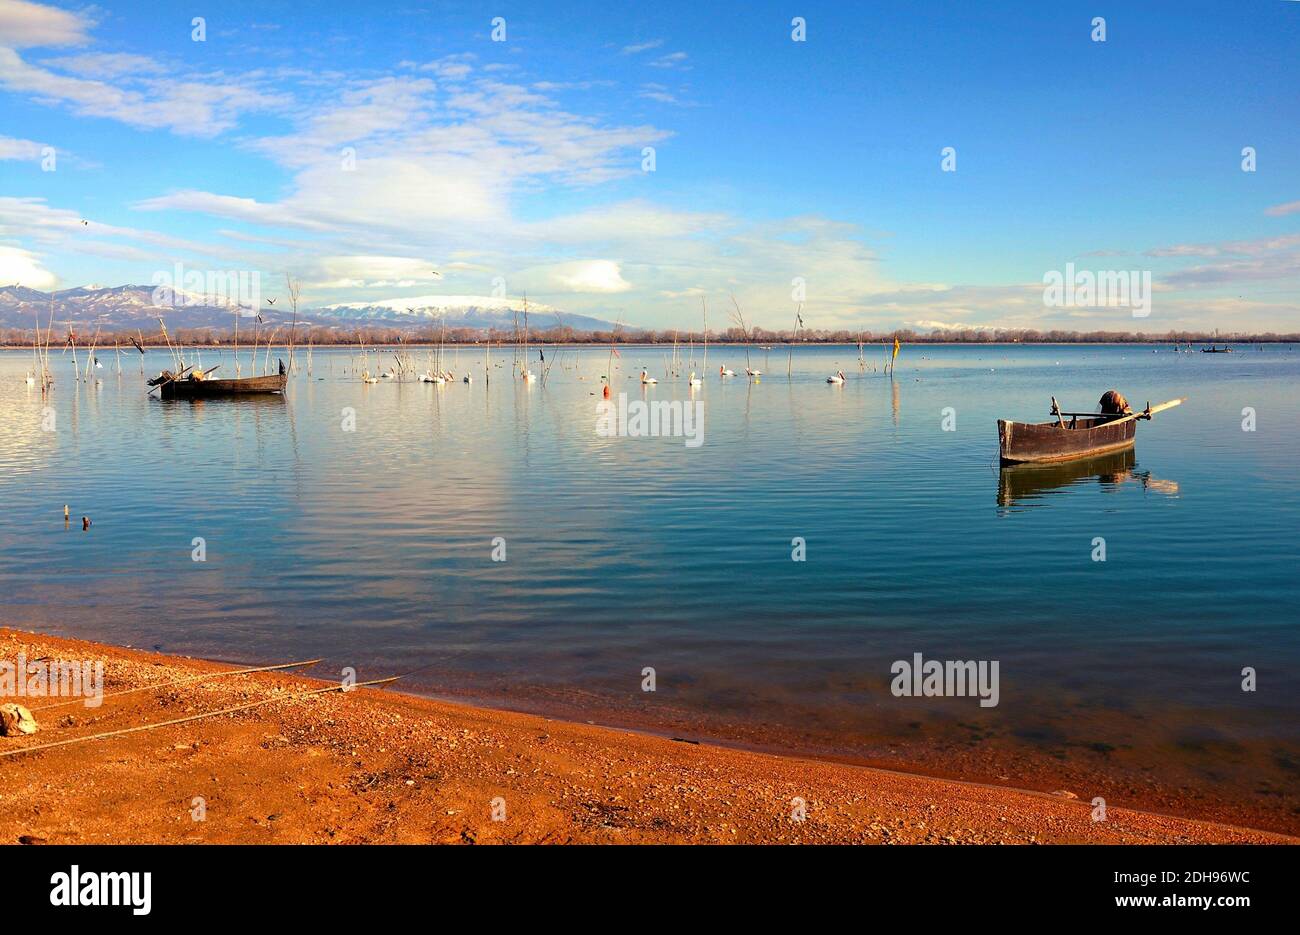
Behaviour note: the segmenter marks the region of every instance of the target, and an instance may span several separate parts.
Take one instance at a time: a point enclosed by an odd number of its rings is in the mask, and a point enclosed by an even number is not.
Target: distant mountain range
[[[234,309],[229,305],[210,302],[203,297],[177,292],[173,303],[171,290],[164,286],[155,300],[155,287],[144,285],[109,287],[93,285],[49,293],[20,286],[0,287],[0,328],[32,329],[39,318],[42,329],[49,324],[52,297],[56,333],[65,330],[69,321],[79,331],[153,331],[160,316],[171,330],[186,328],[211,328],[223,334],[234,327]],[[522,300],[476,296],[439,296],[435,295],[385,300],[373,303],[344,303],[299,310],[298,324],[347,331],[363,325],[393,327],[407,332],[437,327],[441,318],[448,328],[513,330],[516,313],[522,310]],[[613,323],[592,317],[559,313],[551,306],[529,303],[529,327],[540,332],[556,327],[560,322],[576,331],[611,331]],[[280,306],[264,305],[260,312],[265,326],[274,327],[292,322],[292,312]],[[245,309],[241,328],[251,326],[252,313]]]
[[[378,322],[399,327],[422,328],[438,324],[440,316],[444,316],[447,328],[498,329],[512,329],[517,314],[523,311],[523,300],[477,296],[432,295],[388,300],[372,303],[347,303],[324,306],[312,310],[311,314],[323,324],[337,321],[353,325],[360,322]],[[528,309],[530,329],[545,330],[563,325],[578,331],[610,331],[616,326],[611,322],[587,316],[564,313],[549,305],[529,303]]]

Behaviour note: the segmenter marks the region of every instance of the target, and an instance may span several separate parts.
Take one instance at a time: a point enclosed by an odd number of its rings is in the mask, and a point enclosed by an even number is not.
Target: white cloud
[[[641,43],[624,46],[621,50],[622,54],[629,55],[635,54],[660,47],[664,44],[664,39],[655,39]]]
[[[1300,213],[1300,200],[1277,205],[1266,209],[1265,214],[1271,216],[1284,216],[1296,213]]]
[[[1218,254],[1219,248],[1212,245],[1183,244],[1151,249],[1145,252],[1145,256],[1157,258],[1176,257],[1189,257],[1212,256]]]
[[[373,255],[356,255],[352,256],[328,256],[317,259],[303,272],[321,289],[402,288],[410,288],[420,284],[429,284],[442,278],[435,265],[426,260],[408,257]]]
[[[155,264],[170,265],[174,261],[197,257],[244,261],[242,265],[248,266],[247,254],[151,231],[106,224],[67,209],[52,207],[39,198],[17,198],[0,196],[0,237],[15,238],[22,237],[48,247],[62,247],[73,251],[148,260]],[[146,250],[130,245],[141,245],[152,249]]]
[[[534,290],[546,293],[582,293],[609,294],[625,292],[633,288],[622,276],[620,264],[612,260],[596,259],[573,261],[529,268],[522,271],[519,277],[522,284],[533,284]]]
[[[421,71],[432,72],[444,80],[453,81],[461,80],[469,76],[473,70],[472,62],[477,58],[471,53],[464,53],[449,56],[418,66]]]
[[[544,220],[516,225],[513,232],[525,240],[543,243],[616,245],[634,247],[639,242],[715,236],[735,228],[737,220],[724,213],[679,210],[662,207],[646,200],[630,200],[610,204],[579,212],[555,216]]]
[[[36,47],[56,47],[82,44],[87,40],[86,29],[93,24],[85,17],[53,7],[32,3],[25,0],[3,0],[0,4],[0,46],[11,48]]]
[[[0,244],[0,285],[6,286],[17,283],[24,287],[41,290],[49,290],[58,284],[58,278],[52,273],[45,269],[37,255],[21,248]]]
[[[278,205],[259,202],[253,199],[192,190],[184,190],[144,200],[134,205],[135,209],[149,211],[176,210],[206,214],[268,226],[320,230],[327,229],[328,225],[299,217]]]
[[[108,79],[155,74],[165,74],[167,70],[162,64],[142,55],[123,53],[84,53],[76,55],[44,59],[43,64],[47,66],[54,66],[82,77]]]
[[[101,81],[67,76],[24,62],[13,50],[0,47],[0,84],[12,91],[25,92],[45,103],[64,103],[80,115],[113,119],[142,128],[164,127],[182,135],[210,137],[234,126],[241,113],[252,110],[268,110],[277,104],[277,99],[245,86],[217,81],[156,79],[145,82],[139,90],[127,89]]]
[[[690,106],[688,102],[683,100],[662,84],[654,83],[646,83],[641,85],[638,96],[645,99],[654,100],[661,103],[683,106]]]
[[[647,63],[654,67],[668,69],[676,69],[690,67],[685,64],[688,58],[687,53],[679,51],[661,56]]]
[[[240,195],[187,190],[147,199],[136,206],[145,210],[184,209],[265,225],[331,231],[363,241],[386,237],[397,243],[451,247],[455,243],[498,243],[521,237],[513,206],[519,197],[548,186],[581,187],[639,173],[639,147],[666,139],[667,132],[649,126],[607,126],[559,108],[550,99],[522,86],[484,78],[445,91],[428,78],[400,76],[353,84],[301,111],[292,133],[254,140],[246,144],[295,173],[287,194],[279,202],[260,202]],[[356,156],[345,168],[344,147]]]
[[[41,158],[43,145],[32,141],[0,136],[0,160],[35,160]]]

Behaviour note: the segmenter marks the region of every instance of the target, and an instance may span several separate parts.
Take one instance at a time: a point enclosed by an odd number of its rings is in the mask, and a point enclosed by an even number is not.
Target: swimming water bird
[[[829,384],[842,384],[846,382],[845,374],[841,371],[838,371],[837,373],[827,378],[826,381]]]
[[[657,379],[649,376],[646,370],[642,370],[640,378],[640,382],[644,385],[657,384]]]
[[[721,377],[735,376],[735,371],[724,367],[720,367],[719,373]]]
[[[695,372],[691,371],[688,378],[688,386],[702,386],[703,382],[702,378],[698,378]]]

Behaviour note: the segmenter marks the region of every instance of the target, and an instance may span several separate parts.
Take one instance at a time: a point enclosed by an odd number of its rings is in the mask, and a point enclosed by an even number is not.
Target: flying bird
[[[270,298],[267,300],[268,304],[273,306],[276,302],[276,298]]]

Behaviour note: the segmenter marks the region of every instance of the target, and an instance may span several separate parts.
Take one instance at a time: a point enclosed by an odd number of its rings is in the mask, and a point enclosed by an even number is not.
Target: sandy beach
[[[282,672],[218,676],[232,666],[5,629],[0,631],[0,657],[103,662],[103,704],[89,708],[78,698],[20,698],[40,724],[37,734],[0,737],[0,753],[262,702],[233,713],[0,759],[6,782],[0,797],[0,842],[18,843],[1297,843],[1285,835],[1111,807],[1104,822],[1092,821],[1090,804],[1070,798],[793,757],[756,753],[528,715],[447,703],[380,688],[304,695],[333,683]]]

